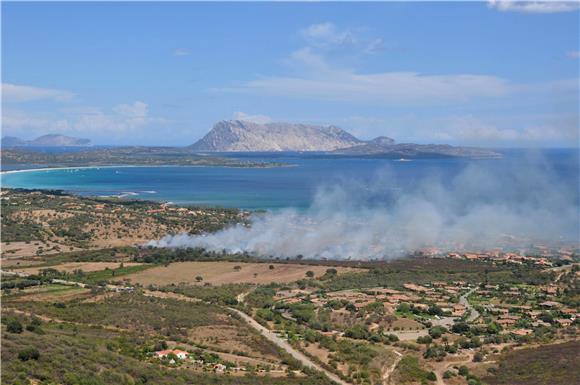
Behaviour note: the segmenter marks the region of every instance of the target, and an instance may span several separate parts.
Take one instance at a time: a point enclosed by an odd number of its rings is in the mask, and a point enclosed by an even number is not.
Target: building
[[[156,352],[155,351],[155,356],[160,359],[165,358],[171,354],[175,355],[177,358],[182,360],[187,358],[189,354],[188,352],[181,350],[177,349],[174,349],[170,350],[164,350]]]

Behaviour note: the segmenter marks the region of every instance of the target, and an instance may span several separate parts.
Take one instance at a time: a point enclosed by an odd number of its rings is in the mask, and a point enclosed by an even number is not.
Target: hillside
[[[491,150],[473,147],[467,147],[453,146],[445,144],[423,144],[403,143],[399,144],[371,141],[359,145],[347,148],[335,150],[333,153],[346,156],[377,156],[397,159],[400,158],[430,158],[453,157],[482,158],[498,158],[502,155]]]

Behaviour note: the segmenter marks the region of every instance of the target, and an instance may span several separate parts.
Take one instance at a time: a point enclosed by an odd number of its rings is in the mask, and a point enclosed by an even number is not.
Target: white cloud
[[[429,104],[451,101],[460,102],[480,97],[493,97],[504,96],[512,91],[512,86],[508,81],[495,76],[471,74],[462,74],[440,75],[411,72],[389,72],[361,73],[349,68],[341,68],[336,56],[325,48],[356,44],[357,53],[381,50],[383,46],[383,39],[365,40],[363,45],[358,44],[365,39],[355,38],[353,32],[340,30],[332,23],[313,24],[300,32],[309,45],[294,51],[286,58],[286,64],[291,69],[292,75],[276,76],[264,76],[240,83],[235,86],[216,89],[212,91],[242,92],[330,101],[357,102],[383,106]]]
[[[438,140],[477,144],[502,144],[516,143],[520,145],[543,145],[553,143],[567,143],[573,146],[577,146],[579,138],[577,118],[569,121],[561,122],[557,125],[544,124],[538,125],[531,125],[515,128],[502,128],[478,118],[471,116],[459,116],[446,119],[446,125],[439,130],[433,131],[433,137]]]
[[[505,80],[494,76],[465,74],[453,75],[429,75],[412,72],[389,72],[369,74],[357,73],[351,70],[329,70],[310,77],[285,77],[281,76],[263,77],[243,83],[241,86],[225,89],[226,91],[241,92],[251,92],[284,96],[335,101],[360,102],[383,105],[431,104],[448,101],[465,101],[479,97],[497,97],[507,95],[511,90],[509,82]]]
[[[131,118],[145,118],[148,114],[148,106],[145,102],[137,101],[132,104],[120,104],[114,107],[113,111],[123,116]]]
[[[174,50],[173,53],[174,56],[189,56],[191,53],[189,49],[185,48],[178,48]]]
[[[301,31],[301,34],[307,42],[309,44],[316,47],[326,48],[340,46],[346,46],[354,44],[357,40],[352,32],[348,30],[339,30],[333,23],[327,22],[326,23],[314,24],[309,26]]]
[[[297,52],[306,50],[330,53],[355,54],[372,54],[384,50],[384,40],[381,38],[369,38],[359,31],[354,31],[350,29],[340,29],[334,24],[330,22],[313,24],[301,30],[300,34],[304,39],[307,46]]]
[[[576,59],[580,58],[580,51],[569,51],[568,53],[567,51],[567,56],[570,58]]]
[[[92,107],[82,107],[65,109],[63,116],[50,116],[27,113],[22,111],[4,110],[2,116],[2,128],[14,135],[23,135],[28,137],[34,134],[44,134],[51,132],[82,134],[110,135],[114,137],[120,137],[134,133],[139,129],[153,123],[164,123],[164,119],[150,117],[148,105],[140,100],[130,104],[120,104],[112,108],[110,112],[105,112],[100,109]]]
[[[255,123],[262,124],[269,123],[273,121],[271,117],[266,115],[250,115],[243,112],[234,112],[233,117],[234,120],[238,120],[247,121]]]
[[[43,100],[64,101],[72,98],[74,94],[68,91],[54,89],[44,88],[6,83],[2,83],[2,100],[5,102],[25,102],[39,100]]]
[[[509,12],[532,13],[555,13],[575,11],[580,8],[580,2],[576,1],[520,1],[498,0],[488,0],[488,7],[496,9],[500,11]]]

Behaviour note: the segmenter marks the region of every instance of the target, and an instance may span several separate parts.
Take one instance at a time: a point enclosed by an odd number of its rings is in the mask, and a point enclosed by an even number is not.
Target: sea
[[[503,156],[499,159],[471,159],[449,158],[425,159],[393,159],[377,157],[340,157],[308,153],[233,153],[226,156],[245,160],[284,163],[286,167],[256,168],[205,167],[170,166],[70,168],[8,173],[4,172],[1,177],[2,187],[36,189],[56,189],[84,196],[111,196],[169,202],[178,205],[190,205],[232,207],[253,210],[277,210],[285,208],[308,209],[316,199],[324,199],[324,192],[336,186],[348,185],[348,192],[374,200],[388,199],[393,192],[403,193],[426,188],[431,184],[439,189],[448,187],[455,191],[462,189],[462,184],[477,199],[485,199],[495,192],[518,190],[510,199],[518,199],[517,195],[533,193],[535,184],[552,183],[572,194],[572,202],[579,203],[579,151],[575,149],[560,149],[538,150],[510,149],[500,150]],[[519,188],[512,188],[511,184],[520,184]],[[367,194],[371,190],[376,193]]]

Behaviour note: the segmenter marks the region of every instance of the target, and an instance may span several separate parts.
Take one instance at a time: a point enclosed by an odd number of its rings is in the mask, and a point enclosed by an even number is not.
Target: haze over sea
[[[385,194],[394,191],[410,191],[428,179],[438,180],[445,184],[449,183],[467,167],[475,165],[494,173],[521,167],[523,172],[532,167],[540,167],[549,169],[578,196],[579,176],[579,150],[558,149],[529,151],[519,150],[505,150],[503,159],[462,159],[454,158],[399,160],[375,158],[332,157],[316,154],[282,153],[232,154],[228,156],[259,161],[288,163],[294,167],[255,168],[197,167],[113,167],[58,169],[2,174],[2,186],[7,187],[53,189],[61,189],[78,195],[115,196],[128,196],[142,199],[171,202],[175,204],[190,204],[255,209],[308,208],[312,203],[316,192],[319,188],[355,181],[361,189],[377,178],[388,177],[384,180]],[[485,179],[477,183],[486,184]]]

